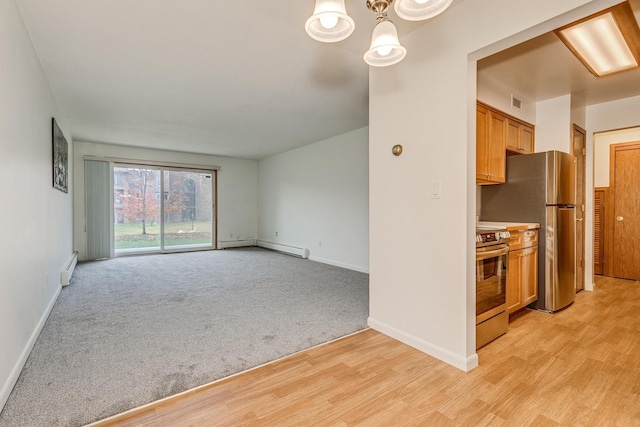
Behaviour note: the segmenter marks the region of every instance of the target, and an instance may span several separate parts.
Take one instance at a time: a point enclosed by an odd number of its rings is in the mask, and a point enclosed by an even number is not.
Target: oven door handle
[[[509,252],[509,247],[505,245],[500,245],[500,247],[495,249],[488,250],[484,250],[478,249],[476,252],[476,261],[478,261],[505,255]]]

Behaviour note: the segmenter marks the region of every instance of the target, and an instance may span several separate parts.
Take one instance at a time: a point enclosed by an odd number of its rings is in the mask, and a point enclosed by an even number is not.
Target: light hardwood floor
[[[478,351],[480,366],[469,373],[465,373],[375,331],[368,330],[148,407],[96,424],[102,426],[404,426],[640,426],[640,282],[597,277],[597,291],[578,293],[575,304],[554,315],[529,310],[515,315],[507,334]]]

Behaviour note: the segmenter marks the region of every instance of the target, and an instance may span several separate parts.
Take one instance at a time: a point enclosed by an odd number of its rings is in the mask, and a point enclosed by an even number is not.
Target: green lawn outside
[[[115,249],[125,249],[155,247],[160,246],[160,227],[158,223],[146,226],[147,235],[142,235],[142,224],[114,224],[115,240]],[[165,223],[165,247],[180,245],[211,243],[212,239],[211,224],[206,222],[183,222],[179,223]],[[195,230],[192,231],[192,223]]]
[[[115,237],[126,235],[140,235],[142,232],[142,226],[140,223],[124,224],[120,223],[114,225]],[[186,232],[192,231],[192,222],[178,222],[174,223],[165,223],[165,233],[176,233],[182,230]],[[211,231],[211,224],[206,222],[193,222],[193,227],[199,231]],[[152,225],[146,224],[146,230],[148,234],[159,234],[160,230],[160,226],[157,222]]]

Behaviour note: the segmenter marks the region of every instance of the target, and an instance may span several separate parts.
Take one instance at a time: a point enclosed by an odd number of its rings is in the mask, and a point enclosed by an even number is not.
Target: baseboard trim
[[[256,239],[256,246],[299,257],[304,259],[308,259],[309,252],[308,248],[293,245],[284,243],[269,241],[260,239]]]
[[[369,268],[360,267],[345,263],[313,256],[309,256],[309,260],[322,263],[352,270],[364,273],[369,274]]]
[[[247,239],[238,240],[222,241],[218,241],[218,248],[223,249],[230,248],[245,247],[256,246],[256,241],[252,237]]]
[[[39,335],[43,328],[55,304],[62,289],[62,285],[58,285],[57,289],[53,297],[31,335],[19,358],[15,364],[8,379],[7,379],[0,392],[0,412],[2,411],[22,371]]]
[[[476,353],[466,358],[407,333],[402,331],[387,324],[376,320],[369,316],[368,324],[371,328],[406,344],[457,368],[467,373],[478,366],[478,357]]]

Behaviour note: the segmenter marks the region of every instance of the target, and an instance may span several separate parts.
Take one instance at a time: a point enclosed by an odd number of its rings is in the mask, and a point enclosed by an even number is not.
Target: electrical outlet
[[[278,236],[278,232],[276,230],[275,234],[276,238]]]

